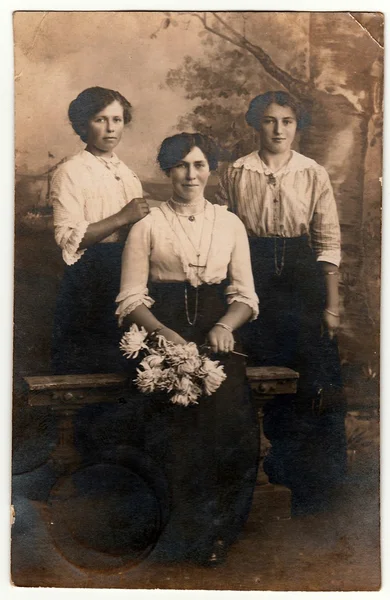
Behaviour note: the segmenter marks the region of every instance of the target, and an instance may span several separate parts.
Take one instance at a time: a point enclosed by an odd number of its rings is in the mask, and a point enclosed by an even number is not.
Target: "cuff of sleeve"
[[[243,290],[238,290],[229,286],[226,290],[226,299],[228,304],[232,304],[234,302],[241,302],[248,305],[252,310],[252,316],[250,321],[257,319],[259,312],[259,304],[258,299],[256,294],[247,294],[243,293]]]
[[[332,251],[328,250],[329,251],[324,251],[320,253],[317,257],[317,261],[320,262],[328,262],[338,267],[340,266],[341,258],[341,254],[340,250],[336,250]]]
[[[68,265],[72,265],[78,261],[84,253],[85,253],[86,249],[78,250],[81,242],[90,223],[87,221],[83,221],[78,223],[71,233],[65,245],[62,250],[62,254],[64,262]]]
[[[116,300],[118,307],[116,311],[116,315],[118,316],[118,322],[119,326],[122,326],[124,318],[134,310],[137,306],[144,305],[149,309],[154,304],[154,300],[150,296],[149,297],[147,288],[138,293],[134,293],[134,291],[131,293],[124,291],[119,294]]]

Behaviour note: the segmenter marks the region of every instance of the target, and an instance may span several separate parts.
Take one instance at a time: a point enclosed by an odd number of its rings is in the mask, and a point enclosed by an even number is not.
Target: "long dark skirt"
[[[127,366],[119,349],[121,333],[115,314],[116,307],[115,300],[120,288],[121,258],[124,244],[116,243],[101,243],[90,247],[74,265],[66,266],[57,299],[52,340],[52,369],[55,374],[119,372]]]
[[[122,333],[115,315],[116,305],[115,300],[120,288],[121,260],[123,243],[101,243],[90,247],[74,265],[66,266],[57,299],[52,339],[52,370],[55,375],[91,373],[115,373],[128,370],[128,362],[120,352],[119,344]],[[114,424],[118,424],[118,413],[126,409],[110,403],[102,403],[86,406],[79,410],[75,424],[75,444],[84,461],[92,453],[107,446],[107,439],[102,434],[102,427],[98,424],[104,421],[106,427],[112,432]]]
[[[322,331],[322,318],[326,297],[325,281],[306,236],[288,239],[274,238],[250,238],[252,265],[256,289],[260,302],[260,315],[257,321],[247,325],[244,329],[245,348],[252,365],[276,365],[289,367],[298,371],[300,376],[297,396],[277,397],[266,405],[264,412],[264,432],[272,443],[272,448],[265,460],[264,467],[271,481],[285,484],[293,490],[293,501],[296,511],[314,510],[326,506],[332,487],[343,479],[346,467],[346,445],[344,424],[345,408],[337,340],[330,340],[328,335]],[[282,271],[277,275],[275,266],[282,267]]]
[[[225,358],[221,355],[216,356],[224,366],[227,378],[218,390],[210,397],[200,397],[198,405],[184,407],[170,404],[164,395],[147,400],[145,427],[145,447],[150,456],[159,464],[168,479],[170,492],[170,508],[168,521],[151,558],[164,561],[188,560],[203,561],[210,555],[214,541],[221,539],[227,544],[231,544],[238,536],[248,516],[257,473],[259,445],[257,416],[250,399],[245,378],[245,364],[240,356],[231,354]],[[199,302],[197,322],[194,326],[189,326],[186,318],[184,300],[184,283],[154,284],[150,293],[156,301],[152,311],[164,324],[172,328],[189,341],[204,344],[207,333],[213,325],[226,311],[222,285],[204,285],[199,288]],[[189,298],[189,311],[192,317],[194,308],[194,289],[188,286]]]

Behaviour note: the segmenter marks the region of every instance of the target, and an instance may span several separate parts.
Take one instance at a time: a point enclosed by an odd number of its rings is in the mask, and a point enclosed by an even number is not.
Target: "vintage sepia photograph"
[[[13,363],[11,580],[15,587],[319,592],[376,591],[381,589],[380,472],[380,343],[382,175],[383,171],[384,15],[378,12],[222,11],[19,11],[13,14],[15,126],[14,311]]]

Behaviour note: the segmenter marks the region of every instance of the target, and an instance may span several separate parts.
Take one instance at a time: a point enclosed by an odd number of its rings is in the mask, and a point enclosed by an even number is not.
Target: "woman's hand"
[[[332,313],[325,309],[323,313],[323,320],[324,326],[328,333],[330,339],[333,339],[337,334],[339,329],[340,323],[340,318],[336,313],[332,314]]]
[[[110,235],[115,232],[119,232],[119,238],[122,239],[123,235],[122,229],[144,218],[150,211],[148,204],[143,198],[135,198],[118,212],[111,216],[94,223],[90,223],[79,246],[79,249],[85,249],[99,242]]]
[[[211,348],[214,353],[228,353],[234,350],[234,338],[233,334],[229,331],[220,326],[216,325],[210,331],[207,336]]]
[[[180,344],[182,345],[187,343],[185,339],[181,337],[178,333],[171,329],[167,327],[163,327],[158,331],[158,335],[160,335],[164,336],[167,340],[172,342],[176,344]]]
[[[118,214],[122,225],[129,225],[134,223],[140,220],[146,216],[150,211],[149,206],[147,202],[144,198],[136,198],[124,206]]]

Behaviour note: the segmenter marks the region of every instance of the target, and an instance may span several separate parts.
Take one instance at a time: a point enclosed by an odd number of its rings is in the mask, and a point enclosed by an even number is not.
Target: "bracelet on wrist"
[[[339,271],[329,271],[324,273],[327,275],[330,275],[331,276],[340,274],[339,273]]]
[[[325,312],[326,312],[331,315],[338,318],[340,317],[340,314],[338,313],[336,313],[332,311],[327,308],[325,308]]]
[[[233,328],[229,325],[226,324],[222,322],[217,322],[216,321],[215,326],[219,326],[223,328],[231,333],[233,333]]]

